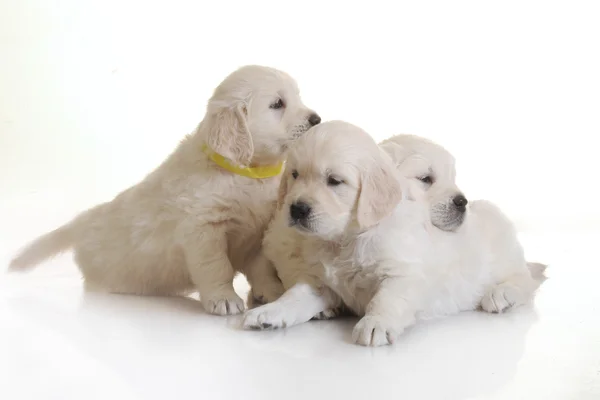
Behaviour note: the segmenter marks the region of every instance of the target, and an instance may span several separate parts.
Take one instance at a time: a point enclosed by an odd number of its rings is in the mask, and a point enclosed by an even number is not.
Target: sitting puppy
[[[433,218],[438,207],[424,188],[436,177],[426,178],[429,168],[419,172],[417,167],[426,165],[415,157],[415,164],[400,165],[417,173],[417,180],[403,178],[390,158],[364,131],[347,123],[331,122],[315,128],[302,138],[291,153],[280,193],[282,210],[288,210],[288,223],[306,238],[296,250],[310,267],[309,279],[297,275],[297,283],[274,302],[247,312],[244,318],[244,327],[254,329],[278,328],[305,322],[318,313],[344,304],[362,318],[354,329],[353,338],[357,344],[376,346],[392,343],[403,330],[420,318],[451,314],[463,310],[472,310],[480,306],[489,311],[499,311],[528,301],[541,282],[533,278],[511,223],[491,204],[483,201],[472,204],[469,211],[458,193],[450,201],[462,210],[450,217]],[[467,218],[455,216],[467,212]]]
[[[186,137],[166,161],[139,183],[121,193],[113,200],[85,211],[69,223],[37,239],[12,261],[11,269],[26,269],[57,253],[73,248],[75,260],[84,277],[86,288],[119,293],[153,295],[183,294],[199,290],[204,308],[211,313],[223,315],[240,313],[244,308],[244,302],[235,292],[231,281],[238,270],[246,275],[256,296],[272,301],[282,293],[281,284],[260,250],[263,233],[275,207],[284,156],[290,144],[312,126],[320,123],[320,117],[302,103],[296,82],[282,71],[260,66],[246,66],[230,74],[216,89],[208,105],[206,115],[194,133]]]

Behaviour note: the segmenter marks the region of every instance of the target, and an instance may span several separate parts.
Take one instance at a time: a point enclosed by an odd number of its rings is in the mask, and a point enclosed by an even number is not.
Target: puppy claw
[[[236,294],[234,298],[233,296],[222,298],[211,298],[203,302],[204,307],[206,311],[212,314],[219,315],[234,315],[242,313],[244,310],[244,301],[238,296]]]
[[[313,319],[318,320],[324,320],[331,319],[336,317],[340,314],[340,310],[336,308],[332,308],[334,309],[329,309],[318,313],[318,314],[313,317]]]
[[[378,316],[364,316],[353,329],[352,338],[355,343],[364,346],[374,347],[392,344],[398,335],[394,328],[387,322],[385,318]]]
[[[268,304],[250,310],[245,313],[242,325],[243,329],[258,330],[267,330],[283,328],[287,327],[287,321],[285,321],[285,315],[280,309],[280,308],[272,304]]]
[[[514,298],[513,291],[514,289],[506,285],[501,284],[493,287],[485,294],[481,301],[481,306],[484,311],[492,313],[500,313],[512,307],[517,302]]]

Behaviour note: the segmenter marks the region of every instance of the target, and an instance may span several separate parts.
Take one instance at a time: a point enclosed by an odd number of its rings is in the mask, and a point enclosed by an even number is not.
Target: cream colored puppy
[[[397,169],[403,177],[410,179],[414,182],[425,192],[425,196],[430,206],[431,223],[437,228],[445,231],[452,232],[459,228],[463,223],[468,202],[460,189],[456,186],[456,170],[454,157],[442,146],[427,139],[415,135],[401,134],[382,141],[379,145],[392,159]]]
[[[457,201],[467,214],[462,224],[453,223],[455,218],[442,218],[444,227],[456,226],[451,230],[437,228],[432,215],[437,206],[425,189],[429,182],[421,172],[416,179],[407,179],[400,174],[387,153],[381,150],[365,132],[347,123],[333,121],[315,128],[301,139],[288,160],[287,176],[282,182],[282,209],[288,213],[288,223],[308,239],[302,241],[298,253],[312,268],[309,279],[299,275],[297,283],[275,302],[246,312],[243,324],[245,328],[260,329],[284,327],[307,321],[317,313],[339,306],[342,302],[362,318],[354,328],[353,337],[357,344],[377,346],[394,342],[399,334],[418,319],[450,314],[463,310],[472,310],[480,306],[489,311],[501,311],[529,300],[542,280],[533,277],[524,259],[522,249],[511,224],[493,205],[484,201],[476,202],[467,209],[465,201]]]
[[[258,66],[246,66],[230,74],[216,89],[208,105],[206,115],[194,133],[187,136],[170,156],[141,182],[118,195],[115,199],[84,212],[69,223],[37,239],[12,261],[11,269],[26,269],[57,253],[73,248],[75,260],[84,277],[86,288],[117,293],[159,295],[182,294],[199,290],[203,305],[208,312],[222,315],[240,313],[244,308],[244,302],[234,291],[232,281],[237,271],[246,274],[255,296],[264,300],[275,300],[282,291],[281,284],[260,250],[262,235],[274,211],[283,158],[289,145],[312,126],[320,123],[320,117],[302,103],[296,83],[290,76],[276,69]]]
[[[445,148],[427,139],[413,135],[402,134],[391,137],[381,142],[380,147],[388,153],[401,175],[414,181],[424,192],[430,207],[431,222],[435,227],[447,231],[453,231],[462,225],[466,210],[467,200],[455,184],[456,174],[455,159]],[[309,265],[301,254],[302,241],[315,240],[302,234],[289,224],[289,212],[279,206],[277,214],[264,235],[263,249],[268,259],[272,261],[286,290],[290,288],[300,281],[309,282],[318,286],[318,274],[321,268],[320,264]],[[316,319],[326,319],[336,316],[345,309],[342,307],[323,311],[316,315]]]

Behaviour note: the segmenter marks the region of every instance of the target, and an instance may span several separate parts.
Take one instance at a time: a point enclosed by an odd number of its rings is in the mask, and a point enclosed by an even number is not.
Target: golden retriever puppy
[[[453,232],[461,226],[465,218],[468,201],[456,184],[456,174],[455,159],[444,147],[425,138],[414,135],[400,134],[384,140],[379,145],[391,158],[400,174],[404,177],[412,180],[422,188],[430,206],[431,222],[435,227],[444,231]]]
[[[362,318],[354,328],[353,338],[357,344],[375,346],[393,343],[402,332],[418,320],[482,307],[486,311],[499,312],[528,301],[543,280],[526,262],[512,223],[488,201],[474,201],[468,206],[455,191],[448,200],[461,210],[448,216],[438,218],[440,201],[426,189],[436,180],[424,176],[432,173],[430,166],[419,172],[424,165],[414,153],[414,165],[407,159],[399,166],[361,129],[343,122],[331,122],[315,127],[302,138],[290,154],[280,192],[280,203],[289,225],[306,238],[295,251],[305,263],[303,268],[308,274],[297,273],[297,282],[276,301],[247,312],[242,325],[249,329],[267,329],[289,326],[307,321],[317,314],[344,304]],[[400,169],[408,170],[416,172],[416,179],[402,176]]]
[[[256,297],[269,301],[276,299],[282,291],[281,284],[260,250],[263,233],[274,211],[284,157],[289,145],[312,126],[320,123],[320,117],[302,103],[296,82],[284,72],[261,66],[245,66],[230,74],[216,89],[208,104],[206,114],[194,133],[188,135],[165,161],[139,183],[119,194],[115,199],[84,212],[65,225],[39,238],[23,250],[11,263],[11,269],[27,269],[60,252],[73,248],[75,261],[84,276],[86,288],[117,293],[152,295],[183,294],[199,290],[204,308],[211,313],[223,315],[240,313],[244,308],[244,301],[235,293],[232,282],[237,271],[246,274]]]
[[[445,148],[427,139],[415,135],[401,134],[384,140],[379,145],[390,157],[401,175],[416,182],[423,190],[430,206],[431,222],[435,227],[447,231],[452,231],[458,228],[463,222],[466,210],[467,200],[455,183],[456,176],[455,159]],[[312,266],[301,256],[302,241],[312,240],[289,224],[288,210],[282,210],[280,201],[277,212],[264,237],[263,250],[268,259],[272,261],[286,290],[292,287],[300,280],[317,285],[319,271],[321,267],[318,263]],[[343,307],[322,311],[314,317],[318,319],[325,319],[334,317],[345,311]]]

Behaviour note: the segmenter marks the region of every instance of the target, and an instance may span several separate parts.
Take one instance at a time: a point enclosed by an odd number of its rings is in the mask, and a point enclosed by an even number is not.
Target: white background
[[[531,306],[498,315],[473,312],[415,326],[392,347],[366,350],[349,340],[354,320],[321,321],[273,332],[236,331],[236,317],[224,318],[204,314],[198,300],[83,294],[80,276],[68,253],[25,275],[0,273],[0,399],[161,399],[173,397],[209,399],[304,399],[309,396],[350,399],[385,398],[471,400],[592,400],[600,399],[600,333],[597,246],[600,241],[597,140],[600,129],[600,1],[413,1],[409,2],[257,1],[0,0],[0,269],[29,240],[66,222],[68,218],[132,185],[160,163],[202,117],[213,88],[229,73],[243,64],[258,63],[286,70],[298,80],[305,102],[325,119],[345,119],[365,128],[378,140],[399,132],[427,136],[446,146],[457,157],[459,183],[468,197],[493,199],[517,222],[528,260],[548,263],[548,276]],[[235,285],[241,295],[249,288],[240,278]]]
[[[271,1],[96,1],[2,0],[0,10],[0,134],[0,180],[4,199],[33,191],[51,192],[61,202],[66,196],[80,208],[108,198],[137,181],[158,164],[201,119],[212,90],[229,72],[246,63],[264,64],[286,70],[298,80],[305,102],[327,119],[343,119],[363,127],[378,139],[402,132],[432,137],[453,152],[458,160],[459,182],[469,198],[486,198],[498,202],[523,228],[568,229],[598,226],[600,210],[596,205],[598,165],[596,143],[600,128],[600,3],[592,1],[534,2],[521,1],[397,2]]]

